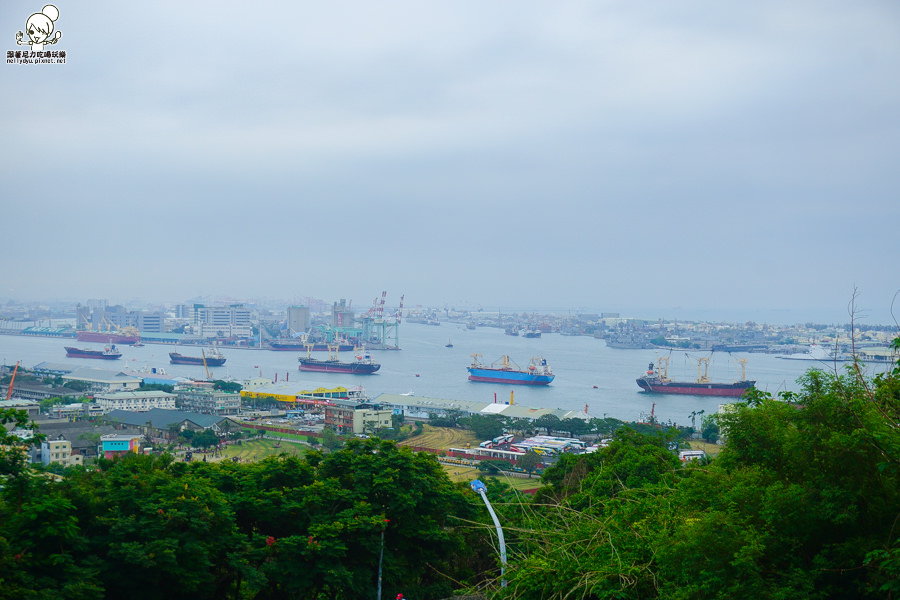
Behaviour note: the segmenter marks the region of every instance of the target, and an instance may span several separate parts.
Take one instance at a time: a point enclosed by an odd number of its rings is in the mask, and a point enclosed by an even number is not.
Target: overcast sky
[[[2,209],[0,298],[34,299],[56,297],[181,301],[194,297],[351,300],[362,308],[387,289],[388,304],[468,306],[569,310],[593,309],[647,317],[707,312],[749,319],[780,312],[843,323],[854,288],[866,322],[891,323],[890,305],[900,286],[900,4],[896,0],[724,3],[715,1],[419,2],[58,1],[58,43],[45,49],[67,51],[66,65],[4,65],[0,72],[0,198]],[[0,7],[0,35],[6,51],[17,49],[15,35],[44,2],[5,0]]]

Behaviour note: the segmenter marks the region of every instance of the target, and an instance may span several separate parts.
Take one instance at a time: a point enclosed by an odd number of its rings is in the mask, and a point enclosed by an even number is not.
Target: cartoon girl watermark
[[[38,52],[43,51],[45,45],[49,45],[56,44],[61,37],[61,32],[57,31],[54,34],[54,23],[59,17],[59,10],[53,5],[48,4],[44,6],[41,12],[33,14],[26,20],[26,29],[28,37],[28,41],[24,40],[24,35],[21,30],[16,33],[17,45],[31,45],[31,52]]]

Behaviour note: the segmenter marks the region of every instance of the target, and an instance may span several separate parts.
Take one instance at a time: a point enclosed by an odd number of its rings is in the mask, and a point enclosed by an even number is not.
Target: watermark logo
[[[39,13],[35,13],[28,17],[25,24],[25,32],[17,31],[15,37],[17,46],[29,46],[31,49],[7,50],[7,64],[66,64],[66,50],[51,50],[44,47],[56,45],[62,36],[62,32],[56,30],[55,22],[59,19],[59,10],[53,4],[47,4]]]

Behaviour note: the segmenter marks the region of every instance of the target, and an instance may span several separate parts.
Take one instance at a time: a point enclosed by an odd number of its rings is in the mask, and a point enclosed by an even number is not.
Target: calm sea
[[[538,338],[513,337],[496,328],[467,329],[461,325],[445,323],[439,326],[403,323],[399,335],[400,351],[372,351],[372,355],[382,366],[378,373],[366,376],[306,373],[297,371],[298,353],[267,350],[223,349],[227,364],[210,370],[214,378],[244,380],[258,376],[301,383],[305,389],[362,386],[372,398],[384,393],[406,393],[444,399],[508,402],[512,396],[514,403],[537,408],[556,408],[588,412],[589,416],[634,420],[653,412],[660,421],[689,425],[691,412],[713,413],[725,399],[704,397],[647,394],[640,391],[635,381],[660,354],[653,350],[624,350],[608,348],[603,341],[591,337],[545,334]],[[139,347],[122,346],[123,358],[114,362],[66,358],[64,345],[102,349],[102,345],[59,339],[0,335],[0,357],[7,366],[18,361],[30,368],[43,361],[106,368],[142,370],[163,367],[169,375],[205,377],[203,366],[169,365],[168,353],[175,347],[149,344]],[[756,380],[758,388],[772,393],[798,389],[797,379],[810,367],[832,369],[832,364],[779,359],[771,355],[713,353],[710,361],[709,376],[712,381],[731,381],[740,378],[740,369],[733,358],[748,358],[746,377]],[[549,386],[532,387],[468,382],[466,369],[474,352],[482,355],[482,363],[497,362],[504,353],[524,369],[532,357],[545,356],[557,377]],[[697,359],[710,354],[675,351],[670,354],[669,377],[681,380],[697,379]],[[180,353],[200,356],[200,347],[178,347]],[[341,354],[339,358],[352,360],[352,353]],[[316,353],[324,359],[327,353]]]

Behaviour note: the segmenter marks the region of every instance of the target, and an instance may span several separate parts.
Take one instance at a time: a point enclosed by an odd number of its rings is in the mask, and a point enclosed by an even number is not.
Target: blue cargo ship
[[[470,381],[524,385],[546,385],[553,381],[554,376],[550,367],[544,357],[532,358],[531,363],[527,369],[522,369],[517,365],[506,355],[502,356],[500,360],[490,365],[482,364],[479,360],[482,354],[473,354],[473,363],[467,368]]]

